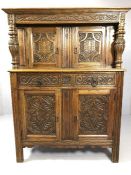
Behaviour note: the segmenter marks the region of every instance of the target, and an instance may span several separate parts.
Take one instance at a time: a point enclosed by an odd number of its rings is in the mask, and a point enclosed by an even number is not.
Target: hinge
[[[56,48],[55,54],[59,54],[59,50],[60,49]]]
[[[74,54],[77,54],[77,47],[75,47],[74,50]]]

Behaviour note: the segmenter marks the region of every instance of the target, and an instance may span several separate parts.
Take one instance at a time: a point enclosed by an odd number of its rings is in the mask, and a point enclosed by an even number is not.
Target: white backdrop
[[[10,114],[12,112],[11,107],[11,106],[10,83],[8,71],[11,67],[11,56],[8,49],[8,34],[7,15],[2,11],[0,11],[0,63],[0,115]],[[92,1],[84,0],[68,0],[64,1],[60,0],[21,0],[1,0],[0,4],[0,8],[19,8],[26,7],[24,8],[37,7],[67,7],[131,7],[131,0],[112,0],[108,1],[102,0],[90,0]],[[128,70],[125,74],[124,85],[123,106],[123,115],[127,115],[131,114],[131,57],[131,11],[127,13],[126,20],[126,33],[125,37],[126,43],[126,47],[123,56],[123,66]]]

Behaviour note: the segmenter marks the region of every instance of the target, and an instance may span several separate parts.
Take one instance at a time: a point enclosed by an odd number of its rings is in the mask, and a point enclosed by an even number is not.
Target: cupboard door
[[[73,34],[74,32],[72,47],[73,45],[73,67],[80,67],[95,66],[99,66],[106,63],[104,63],[105,50],[104,52],[105,42],[105,27],[90,27],[83,26],[79,27],[73,28]]]
[[[60,54],[61,50],[60,46],[60,28],[56,27],[39,27],[35,28],[27,28],[26,31],[26,39],[27,37],[26,44],[26,58],[28,59],[29,63],[29,67],[60,67]]]
[[[109,90],[78,90],[76,97],[77,109],[76,107],[78,118],[78,138],[81,139],[87,139],[92,137],[111,138],[112,136],[112,132],[114,115],[115,105],[113,104],[114,102],[115,93],[113,92],[116,90],[111,90],[107,89]]]
[[[58,91],[54,90],[50,90],[34,91],[25,90],[20,92],[20,106],[22,114],[23,122],[22,120],[23,128],[23,139],[30,141],[44,141],[53,140],[55,141],[59,139],[59,128],[60,122],[59,124],[60,118],[60,96]]]

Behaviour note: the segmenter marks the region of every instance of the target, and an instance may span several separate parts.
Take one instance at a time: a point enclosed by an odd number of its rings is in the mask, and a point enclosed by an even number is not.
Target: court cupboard
[[[73,8],[55,9],[2,9],[8,14],[9,32],[10,39],[9,44],[9,48],[12,55],[12,70],[10,70],[13,112],[16,146],[16,152],[17,162],[23,162],[23,147],[32,147],[38,145],[42,145],[50,147],[65,148],[82,148],[92,146],[108,148],[112,148],[112,162],[118,162],[119,158],[119,149],[120,131],[121,115],[122,97],[124,69],[122,67],[122,55],[125,46],[124,33],[125,14],[130,8]]]

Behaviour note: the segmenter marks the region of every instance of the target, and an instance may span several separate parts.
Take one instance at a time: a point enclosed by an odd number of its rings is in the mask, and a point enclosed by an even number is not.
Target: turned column
[[[115,67],[117,68],[121,68],[122,66],[122,56],[125,46],[125,41],[124,36],[125,32],[124,28],[125,20],[125,14],[123,13],[121,13],[119,17],[119,21],[117,30],[115,35],[116,35],[114,47],[115,47]]]
[[[12,67],[14,68],[18,68],[19,64],[19,50],[18,41],[17,30],[15,26],[15,15],[13,14],[9,14],[8,16],[9,32],[10,39],[9,42],[9,49],[12,56]]]

